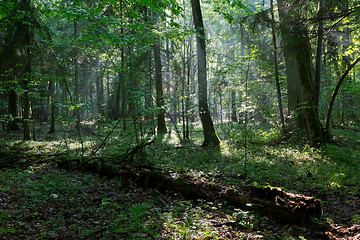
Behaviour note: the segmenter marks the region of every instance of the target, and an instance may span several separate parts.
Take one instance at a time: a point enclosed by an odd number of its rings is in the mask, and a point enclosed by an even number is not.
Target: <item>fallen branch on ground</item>
[[[149,167],[137,166],[115,160],[110,160],[89,158],[76,159],[64,158],[58,162],[58,166],[62,168],[72,168],[97,172],[104,176],[111,177],[122,177],[135,183],[141,187],[150,187],[161,191],[170,190],[178,193],[188,199],[204,199],[208,201],[226,201],[232,205],[240,207],[243,209],[257,211],[269,216],[277,220],[288,223],[302,223],[311,219],[321,217],[322,211],[320,201],[314,197],[310,197],[299,194],[288,193],[280,188],[276,188],[269,186],[258,187],[248,186],[227,186],[222,184],[209,182],[205,180],[192,177],[174,172],[170,173],[163,170]],[[134,156],[139,148],[141,149],[152,142],[134,148],[124,155],[127,157]]]

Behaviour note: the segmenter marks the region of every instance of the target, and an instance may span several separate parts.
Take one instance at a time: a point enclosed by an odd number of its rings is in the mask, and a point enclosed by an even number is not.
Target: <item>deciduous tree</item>
[[[220,142],[216,134],[215,130],[209,109],[208,105],[207,92],[207,84],[206,61],[206,41],[205,33],[202,16],[201,8],[199,0],[191,0],[191,4],[192,8],[194,23],[197,35],[196,39],[197,41],[197,51],[198,73],[198,91],[199,111],[202,124],[203,127],[204,141],[202,145],[205,147],[210,146],[219,147]]]

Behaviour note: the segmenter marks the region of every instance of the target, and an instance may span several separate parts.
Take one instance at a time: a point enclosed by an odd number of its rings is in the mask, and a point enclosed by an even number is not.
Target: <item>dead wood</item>
[[[32,165],[38,165],[49,162],[45,155],[39,154],[32,154],[24,153],[19,150],[14,150],[0,149],[0,169],[7,168],[24,168],[28,167]]]
[[[280,221],[290,223],[301,223],[305,221],[309,221],[312,217],[319,218],[322,214],[322,210],[319,199],[298,194],[289,193],[284,191],[280,188],[276,188],[269,186],[262,187],[244,186],[239,187],[231,186],[226,186],[209,182],[199,179],[193,178],[175,173],[162,172],[157,170],[137,169],[135,174],[139,175],[136,182],[139,186],[144,186],[145,178],[149,182],[148,186],[160,189],[168,189],[180,192],[184,196],[189,199],[204,199],[208,201],[226,201],[235,206],[238,206],[244,209],[258,211]]]
[[[280,188],[276,188],[269,186],[262,187],[246,186],[227,186],[217,183],[209,182],[201,178],[192,177],[175,172],[170,172],[154,168],[132,165],[124,162],[119,164],[119,160],[112,160],[88,158],[84,158],[79,159],[63,159],[58,161],[58,166],[62,168],[69,168],[87,170],[100,173],[102,175],[109,177],[122,177],[133,182],[142,187],[148,187],[156,189],[160,192],[166,190],[170,190],[178,193],[188,199],[204,199],[208,201],[226,201],[232,205],[248,210],[257,211],[274,219],[282,222],[291,223],[302,223],[308,221],[312,218],[319,218],[322,214],[322,208],[319,200],[315,198],[286,192]],[[117,162],[116,166],[111,163]]]

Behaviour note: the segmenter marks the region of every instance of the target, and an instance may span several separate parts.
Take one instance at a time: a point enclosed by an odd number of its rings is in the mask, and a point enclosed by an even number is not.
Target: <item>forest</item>
[[[360,239],[360,54],[360,0],[63,0],[0,0],[0,239],[298,239]]]

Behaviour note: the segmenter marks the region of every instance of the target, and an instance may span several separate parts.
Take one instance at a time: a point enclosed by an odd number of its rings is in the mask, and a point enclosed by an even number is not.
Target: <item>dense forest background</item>
[[[219,179],[226,184],[261,186],[270,184],[293,192],[311,195],[321,199],[330,210],[325,211],[325,217],[313,220],[318,226],[308,232],[286,228],[266,229],[263,223],[269,220],[238,211],[234,221],[250,234],[268,237],[276,232],[281,237],[303,236],[318,240],[312,232],[335,240],[325,231],[347,237],[351,224],[360,224],[358,175],[360,156],[360,122],[359,46],[360,42],[360,2],[353,0],[265,0],[259,1],[209,0],[105,0],[101,1],[33,0],[0,0],[0,103],[1,141],[0,164],[4,182],[1,188],[0,200],[18,192],[12,192],[11,184],[20,185],[29,178],[27,170],[20,175],[6,168],[37,166],[46,162],[55,162],[62,168],[94,170],[109,177],[118,174],[119,162],[183,173],[195,178]],[[136,220],[122,216],[114,229],[106,227],[86,232],[68,230],[74,235],[59,235],[59,230],[53,230],[59,239],[89,238],[104,233],[104,239],[161,237],[144,227],[143,216],[149,216],[154,203],[144,204],[127,206],[129,215],[139,216]],[[169,225],[165,232],[157,225],[156,229],[163,238],[202,238],[188,230],[194,225]],[[0,235],[12,234],[20,239],[27,230],[14,227],[13,220],[4,209],[0,217],[9,226],[1,228]],[[66,180],[58,179],[56,184],[50,188],[50,199],[55,201],[66,188],[58,183]],[[175,203],[177,214],[184,210],[201,215],[190,202]],[[172,198],[155,187],[156,192],[168,208]],[[42,179],[51,179],[49,171],[37,167]],[[105,204],[117,209],[111,197],[107,196]],[[223,231],[209,233],[208,237],[225,236]],[[95,184],[114,184],[98,182],[82,182],[84,186]],[[44,185],[45,181],[35,183],[33,191]],[[112,171],[100,172],[108,165],[112,165]],[[218,226],[236,229],[231,223]],[[132,189],[135,198],[145,198]],[[44,238],[52,239],[51,230]],[[156,215],[166,223],[171,220]],[[84,161],[90,161],[90,166],[84,167]],[[38,238],[37,231],[32,231],[33,237]],[[335,230],[342,220],[345,224]],[[63,171],[64,178],[72,178]],[[82,221],[79,228],[87,228]],[[124,223],[133,227],[123,228]],[[264,232],[257,234],[259,227]],[[200,224],[201,231],[206,228]]]
[[[311,146],[320,145],[330,133],[332,125],[339,126],[357,127],[359,115],[359,87],[357,75],[358,17],[358,1],[279,1],[277,9],[271,1],[250,1],[246,2],[216,1],[202,3],[203,11],[201,21],[202,26],[194,26],[193,16],[201,16],[201,12],[192,12],[190,2],[163,1],[116,1],[112,2],[80,1],[50,1],[46,2],[28,1],[2,1],[1,6],[1,116],[3,129],[16,130],[23,124],[24,140],[31,139],[31,125],[50,123],[49,132],[55,132],[55,122],[61,123],[56,128],[79,135],[81,125],[97,124],[99,131],[106,122],[121,121],[123,130],[131,123],[139,134],[135,137],[138,141],[151,131],[166,132],[169,127],[177,125],[180,139],[189,139],[195,124],[202,117],[203,128],[214,123],[248,123],[281,130],[285,134],[292,130],[291,135],[308,133]],[[196,46],[196,38],[205,40],[206,52],[202,53]],[[203,100],[209,109],[199,111],[197,107]],[[204,65],[198,64],[202,54],[206,54]],[[210,138],[210,142],[218,145],[218,141]],[[206,67],[205,76],[199,73]],[[77,131],[69,131],[75,124]]]

